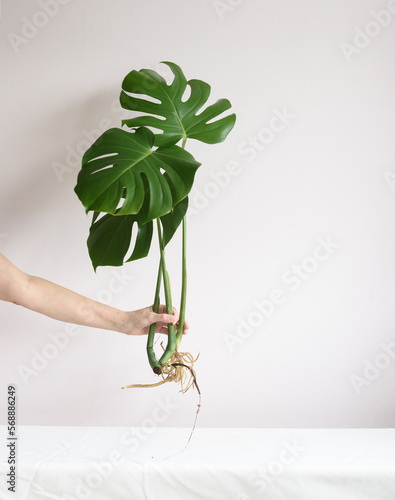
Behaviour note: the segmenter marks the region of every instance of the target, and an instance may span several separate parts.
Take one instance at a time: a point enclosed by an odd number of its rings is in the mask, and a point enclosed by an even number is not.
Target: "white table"
[[[7,491],[8,455],[6,426],[1,426],[0,470],[1,476],[0,499],[35,500],[51,499],[72,500],[179,500],[259,500],[395,500],[395,429],[196,429],[186,450],[173,456],[168,456],[182,450],[189,437],[190,429],[158,428],[47,427],[17,427],[17,490],[15,494]]]

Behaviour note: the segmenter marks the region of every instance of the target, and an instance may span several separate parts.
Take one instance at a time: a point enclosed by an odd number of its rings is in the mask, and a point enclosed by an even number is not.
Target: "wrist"
[[[116,318],[115,319],[115,323],[116,327],[115,330],[120,333],[127,334],[130,329],[130,319],[129,314],[131,314],[125,311],[117,310]]]

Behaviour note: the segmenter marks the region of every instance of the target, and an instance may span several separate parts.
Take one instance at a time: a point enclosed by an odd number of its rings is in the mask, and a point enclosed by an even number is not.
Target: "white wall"
[[[189,220],[189,281],[188,316],[192,329],[181,347],[200,356],[196,368],[203,399],[198,425],[210,427],[377,427],[394,426],[395,340],[394,300],[395,268],[395,130],[394,1],[380,0],[247,0],[195,0],[35,1],[1,0],[1,104],[0,130],[2,146],[0,232],[0,250],[20,268],[122,309],[135,309],[151,304],[155,284],[156,256],[120,269],[101,268],[95,276],[86,249],[89,221],[74,191],[81,155],[98,129],[119,125],[123,113],[116,105],[123,77],[132,69],[151,68],[167,73],[158,61],[169,60],[180,64],[188,78],[199,78],[212,84],[212,98],[229,97],[237,116],[237,126],[222,146],[190,144],[192,152],[202,163],[191,198],[194,209]],[[145,340],[87,328],[76,329],[5,302],[1,304],[1,414],[4,420],[7,384],[17,385],[19,424],[58,425],[129,425],[192,426],[197,402],[196,391],[181,395],[174,384],[155,389],[120,391],[123,384],[156,382],[145,356]],[[179,241],[168,247],[168,264],[173,277],[174,296],[179,284]],[[271,298],[282,304],[265,304],[266,318],[256,305]],[[55,335],[68,344],[54,352],[53,339]],[[39,356],[54,357],[38,367]],[[234,168],[227,182],[223,171]],[[60,163],[68,170],[55,175]]]

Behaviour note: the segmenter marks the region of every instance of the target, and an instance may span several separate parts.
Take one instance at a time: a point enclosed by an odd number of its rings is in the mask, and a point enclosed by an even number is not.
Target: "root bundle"
[[[186,352],[181,352],[175,351],[170,359],[166,364],[162,366],[161,373],[162,380],[156,383],[150,384],[133,384],[122,387],[122,389],[133,388],[146,388],[157,387],[168,382],[175,382],[176,384],[180,384],[180,392],[185,393],[191,386],[195,386],[200,395],[200,390],[197,384],[195,372],[193,368],[194,364],[198,359],[199,355],[194,359],[190,353]]]

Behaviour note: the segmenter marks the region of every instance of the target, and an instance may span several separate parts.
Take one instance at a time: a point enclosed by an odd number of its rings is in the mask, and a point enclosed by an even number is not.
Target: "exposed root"
[[[197,389],[200,395],[200,391],[196,381],[196,375],[193,369],[194,363],[198,360],[199,355],[194,359],[190,353],[186,352],[181,352],[175,351],[167,364],[162,369],[162,376],[166,381],[169,377],[173,381],[181,386],[180,392],[185,393],[193,384]]]
[[[134,388],[146,388],[157,387],[164,384],[164,383],[169,381],[168,379],[164,379],[157,383],[149,384],[134,384],[122,387],[121,389]]]
[[[194,363],[198,360],[199,355],[194,359],[191,353],[175,351],[169,361],[162,368],[161,372],[162,380],[159,382],[151,384],[133,384],[122,387],[122,389],[133,388],[148,388],[160,386],[167,382],[174,382],[181,385],[180,392],[185,393],[193,384],[200,395],[200,390],[196,381],[196,375],[193,369]]]
[[[194,423],[187,442],[182,450],[166,457],[164,460],[165,460],[181,453],[187,448],[190,442],[195,429],[197,420],[201,405],[201,393],[195,379],[194,380],[194,384],[196,387],[198,391],[199,395],[199,402],[197,406]]]

